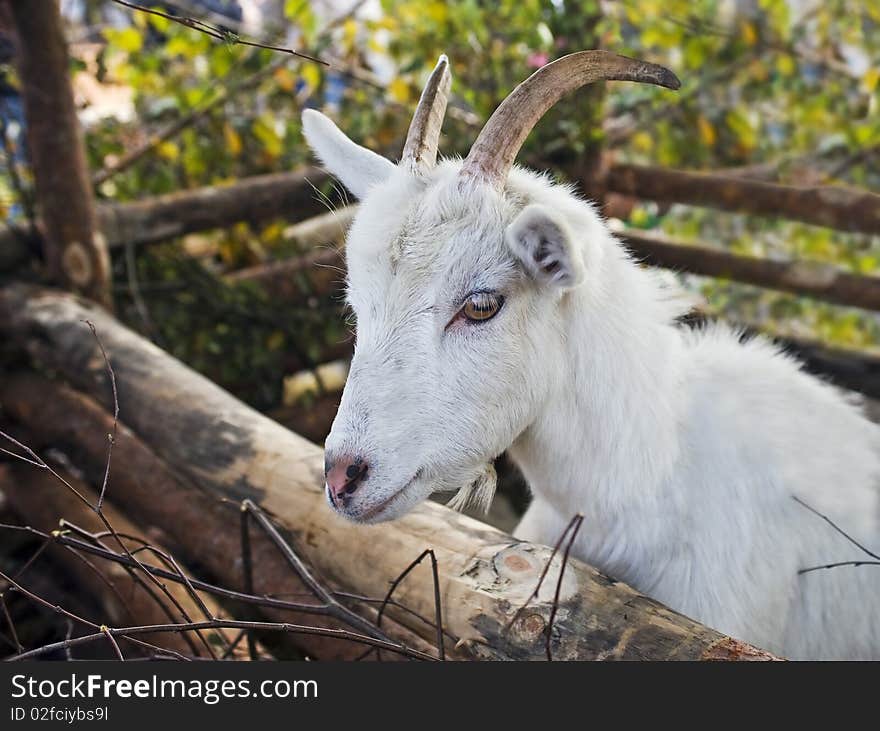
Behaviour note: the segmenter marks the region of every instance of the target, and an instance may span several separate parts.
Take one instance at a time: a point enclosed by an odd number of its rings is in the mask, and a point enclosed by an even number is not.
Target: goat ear
[[[353,142],[325,115],[315,110],[305,109],[302,115],[303,133],[310,147],[326,168],[334,175],[358,198],[362,199],[372,186],[385,180],[395,168],[394,164],[385,158]]]
[[[562,288],[572,288],[582,283],[586,274],[582,254],[576,245],[567,225],[544,206],[533,204],[525,207],[508,227],[505,238],[513,252],[521,261],[528,272],[538,281]]]

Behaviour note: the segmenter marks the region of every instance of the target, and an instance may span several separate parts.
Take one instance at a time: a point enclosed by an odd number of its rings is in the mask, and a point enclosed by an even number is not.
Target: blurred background
[[[846,186],[875,192],[880,184],[880,3],[875,0],[541,0],[444,2],[393,0],[185,0],[141,5],[114,0],[63,0],[60,5],[69,50],[71,79],[98,215],[187,190],[234,187],[259,175],[307,170],[301,193],[291,204],[255,200],[237,221],[208,206],[187,234],[118,235],[110,240],[112,294],[118,318],[250,404],[319,443],[330,428],[351,347],[341,294],[341,236],[348,217],[331,212],[349,203],[345,190],[316,171],[300,132],[300,111],[307,106],[324,109],[353,139],[396,159],[422,84],[441,51],[450,56],[455,82],[440,153],[462,156],[491,111],[520,80],[549,61],[573,50],[599,47],[665,64],[683,80],[678,94],[622,83],[587,89],[555,107],[529,138],[519,161],[577,185],[600,202],[614,229],[631,238],[637,255],[659,260],[702,301],[699,317],[720,317],[778,337],[815,360],[817,370],[871,396],[877,387],[876,347],[880,323],[876,310],[846,307],[859,299],[801,296],[831,271],[871,276],[880,259],[877,224],[833,211],[831,226],[814,225],[822,212],[799,201],[778,216],[759,211],[764,189],[751,183],[796,186]],[[22,242],[36,231],[36,203],[15,54],[15,24],[4,22],[0,90],[0,217]],[[725,205],[723,192],[704,191],[700,179],[666,180],[666,169],[711,172],[736,189],[737,205]],[[713,262],[714,251],[770,266],[769,280],[748,272],[728,275],[726,260]],[[651,246],[659,239],[676,242],[671,265]],[[807,272],[772,269],[774,263],[809,261]],[[293,48],[325,63],[280,51]],[[515,518],[503,514],[496,521],[509,528]]]

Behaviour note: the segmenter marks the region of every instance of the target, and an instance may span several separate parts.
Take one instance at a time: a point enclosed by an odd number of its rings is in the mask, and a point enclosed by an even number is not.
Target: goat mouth
[[[420,468],[403,486],[386,499],[380,503],[359,514],[346,516],[355,521],[361,523],[369,523],[379,516],[389,508],[396,499],[403,495],[422,475],[424,469]]]

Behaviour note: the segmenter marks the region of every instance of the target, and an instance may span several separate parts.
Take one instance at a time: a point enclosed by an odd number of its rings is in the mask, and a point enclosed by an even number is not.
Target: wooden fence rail
[[[302,171],[245,178],[233,184],[188,190],[131,203],[98,205],[98,218],[109,246],[116,249],[129,243],[138,247],[189,233],[225,227],[241,221],[260,223],[279,218],[299,222],[326,211],[315,189],[326,184],[329,175],[317,168],[308,168]],[[614,166],[607,179],[611,190],[643,197],[737,210],[762,215],[777,215],[831,225],[842,230],[880,233],[880,195],[859,190],[838,188],[794,188],[734,177],[630,166]],[[862,308],[880,310],[880,278],[852,274],[821,263],[806,261],[787,263],[740,256],[704,246],[681,244],[630,231],[622,235],[637,255],[644,255],[648,263],[710,276],[718,276]],[[0,233],[0,269],[8,269],[27,256],[27,246],[8,230]],[[347,225],[352,212],[342,209],[333,215]]]
[[[783,218],[846,231],[880,234],[880,195],[862,189],[833,186],[799,187],[766,182],[730,175],[675,170],[649,166],[617,165],[611,167],[606,180],[607,190],[652,200],[713,208],[755,215]]]

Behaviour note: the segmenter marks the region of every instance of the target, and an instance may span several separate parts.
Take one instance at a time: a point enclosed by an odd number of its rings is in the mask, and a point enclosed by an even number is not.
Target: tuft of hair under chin
[[[492,463],[487,463],[477,477],[470,483],[460,488],[456,494],[447,502],[447,506],[459,512],[471,506],[484,514],[488,512],[497,487],[497,473]]]

